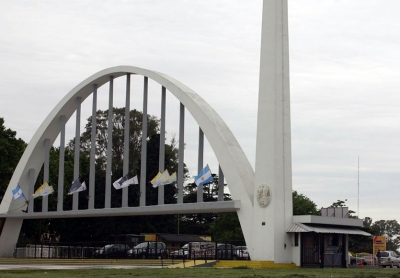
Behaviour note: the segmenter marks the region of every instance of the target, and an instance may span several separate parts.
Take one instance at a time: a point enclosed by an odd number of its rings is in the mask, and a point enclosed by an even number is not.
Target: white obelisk
[[[288,18],[287,0],[264,0],[263,5],[259,90],[255,173],[254,196],[252,250],[251,254],[252,260],[274,261],[276,263],[292,263],[292,242],[285,229],[292,223],[292,184],[291,151],[290,101],[289,78]]]

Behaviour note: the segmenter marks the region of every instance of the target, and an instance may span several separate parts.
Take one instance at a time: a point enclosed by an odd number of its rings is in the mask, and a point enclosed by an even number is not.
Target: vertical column
[[[65,154],[65,131],[66,117],[67,116],[63,115],[60,118],[60,139],[59,160],[59,165],[58,186],[58,190],[57,207],[57,211],[63,211],[63,203],[64,181],[64,176]]]
[[[125,119],[124,140],[124,148],[123,169],[123,176],[127,175],[129,172],[129,151],[130,123],[130,75],[128,72],[126,82],[126,91],[125,112]],[[122,190],[122,207],[128,207],[128,197],[129,187],[124,187]]]
[[[35,178],[35,171],[32,167],[30,170],[29,168],[29,174],[28,172],[29,178],[29,193],[28,191],[29,196],[28,200],[30,200],[28,206],[28,211],[29,213],[33,213],[34,211],[34,200],[30,197],[34,194]]]
[[[263,5],[262,38],[261,46],[258,108],[255,171],[253,222],[253,238],[258,240],[252,244],[253,249],[251,255],[253,260],[269,260],[278,263],[288,263],[292,261],[292,250],[291,239],[285,231],[292,222],[292,198],[291,145],[290,114],[289,71],[288,24],[288,15],[287,0],[264,0]],[[257,193],[268,194],[272,200],[268,206],[259,205],[256,198]]]
[[[165,128],[166,106],[166,88],[162,87],[161,111],[161,121],[160,140],[159,161],[159,171],[162,173],[165,169]],[[158,205],[163,205],[164,203],[164,185],[159,185],[158,188]]]
[[[199,137],[198,156],[198,174],[203,169],[203,165],[204,149],[204,134],[200,127],[199,128]],[[199,185],[197,189],[197,202],[203,202],[203,185]]]
[[[224,175],[221,167],[219,164],[219,173],[218,178],[219,176],[218,185],[218,201],[224,201]]]
[[[143,107],[142,130],[142,137],[141,160],[141,165],[140,186],[140,206],[146,206],[146,178],[147,150],[147,113],[148,91],[148,77],[144,77],[144,81],[143,102]]]
[[[109,89],[109,103],[108,116],[108,120],[107,139],[108,137],[107,146],[107,155],[106,176],[105,200],[105,208],[111,208],[111,189],[112,167],[112,141],[113,119],[113,76],[110,76]]]
[[[79,167],[80,157],[79,159],[80,153],[80,130],[81,110],[81,97],[77,97],[76,100],[77,109],[76,110],[76,130],[75,135],[74,166],[74,181],[79,178]],[[80,193],[77,193],[73,194],[73,204],[72,209],[74,210],[78,210],[79,194]]]
[[[43,181],[49,183],[49,161],[50,143],[50,139],[46,138],[44,141],[45,149],[45,155],[43,177]],[[42,197],[42,212],[48,212],[48,195]]]
[[[180,102],[180,114],[179,135],[179,144],[178,165],[178,174],[177,178],[178,190],[178,197],[177,202],[178,204],[183,203],[183,182],[184,172],[183,174],[184,168],[184,129],[185,113],[185,109],[184,105]]]
[[[89,183],[89,193],[88,208],[90,209],[94,209],[95,197],[95,166],[96,144],[97,122],[97,84],[93,84],[93,89],[92,98],[93,96],[92,105],[92,118],[91,143],[90,160]]]

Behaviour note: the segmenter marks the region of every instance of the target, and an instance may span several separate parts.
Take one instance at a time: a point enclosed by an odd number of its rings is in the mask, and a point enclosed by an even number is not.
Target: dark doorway
[[[345,255],[347,252],[345,249],[346,243],[346,239],[345,235],[341,234],[327,234],[315,233],[301,233],[301,266],[304,267],[327,268],[338,267],[346,267]]]

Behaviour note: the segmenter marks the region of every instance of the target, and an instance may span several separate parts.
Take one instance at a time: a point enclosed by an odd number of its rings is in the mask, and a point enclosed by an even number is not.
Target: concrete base
[[[258,269],[285,269],[300,268],[294,264],[285,264],[275,263],[272,261],[259,261],[239,260],[225,260],[217,262],[214,266],[215,267],[228,268],[249,267],[247,268]]]
[[[12,258],[13,256],[14,249],[18,240],[19,234],[23,221],[23,219],[19,219],[7,218],[4,225],[2,232],[1,230],[0,241],[0,257],[3,258]]]

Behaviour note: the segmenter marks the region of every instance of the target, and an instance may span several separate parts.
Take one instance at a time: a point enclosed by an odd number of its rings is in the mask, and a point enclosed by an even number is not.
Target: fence
[[[200,259],[207,259],[214,260],[225,259],[229,260],[240,259],[250,259],[246,246],[243,245],[243,242],[237,242],[242,246],[237,246],[231,243],[227,243],[209,242],[208,248],[199,248],[191,247],[188,249],[170,248],[166,248],[164,243],[161,245],[148,242],[142,243],[146,247],[140,248],[133,248],[124,242],[97,242],[75,243],[39,243],[29,244],[25,246],[17,246],[14,251],[14,258],[22,258],[75,259],[109,258],[132,259],[168,258],[175,259],[189,259],[193,260]]]

